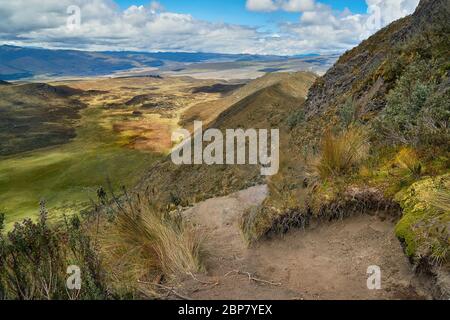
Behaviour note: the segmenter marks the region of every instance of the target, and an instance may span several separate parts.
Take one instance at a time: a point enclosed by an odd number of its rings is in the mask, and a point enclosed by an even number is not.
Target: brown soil
[[[281,238],[263,240],[255,246],[248,248],[241,237],[238,225],[239,218],[247,208],[261,204],[268,193],[266,186],[257,186],[226,197],[212,199],[198,204],[184,213],[188,219],[206,232],[208,236],[205,245],[209,254],[206,258],[207,273],[188,276],[177,289],[181,293],[194,299],[358,299],[424,299],[430,296],[416,277],[394,234],[394,223],[376,216],[365,215],[352,217],[345,220],[319,225],[306,230],[296,230]],[[382,290],[367,290],[367,268],[372,265],[378,265],[382,271]]]

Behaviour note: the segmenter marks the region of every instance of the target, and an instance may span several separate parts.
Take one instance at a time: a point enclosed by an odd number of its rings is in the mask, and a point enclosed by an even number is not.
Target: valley
[[[21,118],[24,124],[22,130],[18,125],[18,120],[14,118],[14,128],[4,122],[1,132],[3,145],[0,160],[0,209],[6,213],[7,228],[24,218],[37,217],[39,210],[39,201],[44,200],[52,218],[60,219],[63,214],[69,215],[89,210],[99,188],[118,190],[123,186],[131,188],[141,179],[142,173],[157,160],[165,156],[172,149],[171,134],[178,126],[178,122],[184,110],[196,104],[211,102],[221,98],[222,92],[203,92],[202,88],[214,85],[217,81],[205,80],[195,80],[187,77],[175,78],[138,77],[134,78],[96,79],[80,81],[53,82],[45,85],[34,84],[10,85],[0,88],[3,114],[22,103]],[[40,116],[35,113],[40,111],[45,117]],[[14,117],[20,116],[15,110]],[[202,91],[194,94],[195,89]],[[8,121],[4,116],[1,121]]]
[[[0,259],[0,299],[202,299],[371,300],[450,299],[450,119],[449,0],[421,0],[414,13],[392,22],[335,60],[336,56],[275,56],[267,55],[154,52],[91,52],[22,48],[7,45],[0,47],[0,72],[6,75],[0,86]],[[263,176],[268,162],[242,161],[235,165],[184,162],[176,164],[170,156],[173,132],[181,127],[192,133],[201,121],[205,129],[216,129],[214,137],[224,137],[229,129],[277,129],[276,175]],[[76,265],[83,270],[82,288],[69,293],[66,286],[67,265]],[[251,144],[251,137],[239,144],[227,144],[235,154]],[[212,140],[204,137],[194,144],[199,152]],[[214,154],[227,152],[228,148],[216,148]],[[47,64],[46,57],[57,62]]]

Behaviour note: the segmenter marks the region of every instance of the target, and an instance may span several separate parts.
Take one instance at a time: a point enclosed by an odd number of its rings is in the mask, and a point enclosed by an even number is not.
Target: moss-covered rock
[[[395,200],[400,203],[404,213],[396,228],[396,235],[405,243],[407,255],[417,261],[423,258],[429,259],[434,263],[441,263],[449,260],[450,250],[450,211],[449,207],[450,199],[450,173],[433,178],[426,178],[415,183],[407,189],[403,190],[396,195]]]

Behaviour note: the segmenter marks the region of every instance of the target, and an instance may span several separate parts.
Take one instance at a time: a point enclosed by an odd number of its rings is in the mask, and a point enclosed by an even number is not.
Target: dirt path
[[[185,280],[179,289],[194,299],[407,299],[428,298],[426,291],[422,288],[401,248],[399,241],[394,236],[394,223],[387,220],[383,221],[377,216],[356,216],[348,219],[318,226],[305,230],[296,230],[283,237],[263,241],[248,249],[241,236],[238,226],[238,221],[244,210],[262,203],[267,195],[267,186],[258,186],[228,196],[205,201],[186,211],[185,215],[193,222],[205,230],[209,236],[205,246],[210,254],[206,259],[207,274],[194,275]],[[382,290],[367,290],[367,268],[373,265],[380,266],[382,273]]]

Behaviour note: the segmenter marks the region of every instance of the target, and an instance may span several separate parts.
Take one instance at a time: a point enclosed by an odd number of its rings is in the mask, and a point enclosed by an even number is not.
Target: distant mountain
[[[30,78],[37,76],[95,76],[111,74],[115,72],[129,70],[134,68],[157,67],[161,67],[172,63],[193,63],[213,61],[271,61],[287,59],[287,57],[275,56],[264,56],[239,54],[235,55],[229,54],[203,53],[165,52],[157,52],[153,53],[141,52],[114,52],[110,51],[106,52],[91,52],[71,50],[54,50],[35,48],[27,48],[6,45],[0,46],[0,80],[16,80]]]

